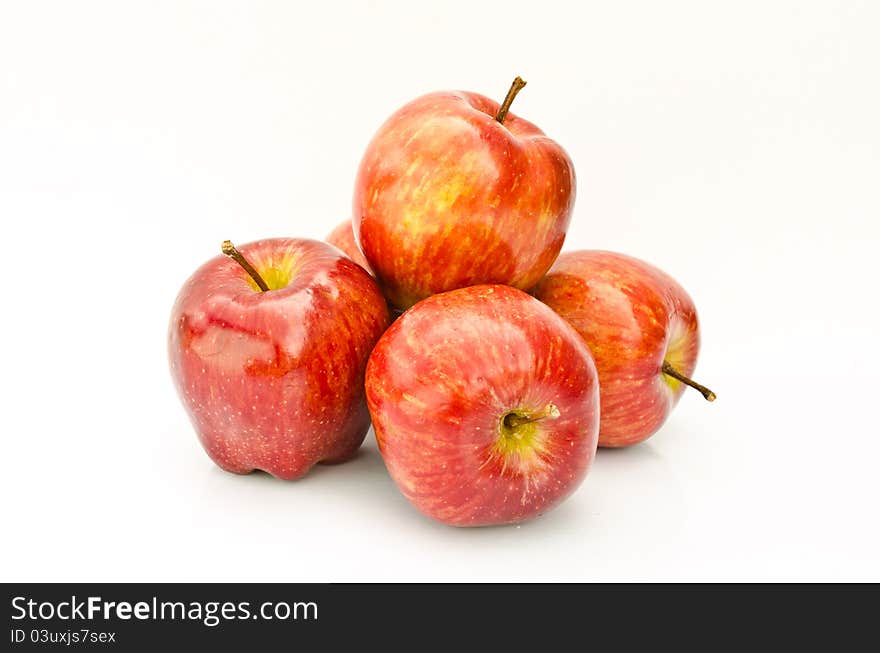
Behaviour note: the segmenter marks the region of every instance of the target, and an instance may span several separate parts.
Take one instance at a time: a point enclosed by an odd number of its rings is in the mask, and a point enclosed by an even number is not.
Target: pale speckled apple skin
[[[439,92],[423,96],[402,107],[382,125],[369,144],[359,166],[353,200],[353,225],[358,243],[391,303],[402,310],[433,294],[476,284],[497,283],[528,290],[547,272],[562,247],[574,203],[576,185],[574,167],[565,150],[531,123],[509,112],[503,124],[494,119],[500,104],[480,94],[461,92]]]
[[[336,226],[325,239],[326,242],[336,247],[352,260],[363,268],[372,275],[372,269],[356,243],[353,230],[352,220],[348,219]]]
[[[516,523],[537,516],[554,507],[578,487],[586,475],[596,451],[599,419],[598,380],[590,352],[576,332],[549,308],[523,292],[507,286],[481,285],[432,296],[405,312],[382,337],[371,355],[366,374],[367,399],[381,454],[398,488],[423,514],[455,527]],[[501,456],[496,448],[504,415],[514,409],[539,410],[552,403],[559,409],[560,417],[536,422],[534,448]]]
[[[686,386],[660,372],[665,359],[685,376],[693,377],[700,345],[700,335],[697,311],[689,295],[674,279],[654,266],[633,257],[608,251],[582,250],[563,253],[531,293],[566,319],[586,341],[593,355],[599,373],[601,405],[600,447],[620,447],[632,445],[647,439],[660,428],[681,396]]]
[[[215,463],[227,471],[243,474],[258,468],[284,480],[302,477],[317,461],[338,462],[350,457],[361,444],[370,425],[362,383],[370,352],[388,323],[387,305],[375,281],[362,269],[325,242],[295,239],[267,239],[238,247],[239,251],[259,270],[268,266],[289,266],[294,272],[291,282],[284,288],[261,293],[253,288],[246,272],[235,262],[221,255],[207,262],[184,284],[172,309],[167,347],[173,380],[205,451]]]

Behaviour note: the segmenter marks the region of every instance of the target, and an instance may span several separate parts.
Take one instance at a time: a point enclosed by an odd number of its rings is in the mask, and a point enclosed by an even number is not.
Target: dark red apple
[[[421,512],[448,525],[473,526],[521,522],[551,509],[577,488],[586,474],[596,451],[599,417],[598,377],[589,350],[573,328],[547,307],[520,290],[500,285],[481,285],[435,295],[410,308],[383,335],[370,357],[366,377],[367,399],[380,451],[390,474],[402,492]]]
[[[352,220],[348,219],[335,227],[325,239],[326,242],[338,248],[352,260],[363,267],[366,271],[372,274],[370,266],[363,254],[360,250],[355,240],[353,229]]]
[[[414,100],[397,111],[380,128],[368,146],[358,169],[353,202],[354,230],[361,249],[392,304],[403,309],[432,294],[480,283],[501,283],[524,289],[532,287],[549,269],[562,247],[575,198],[575,176],[572,162],[564,150],[533,124],[507,111],[516,93],[524,84],[518,77],[502,106],[481,94],[454,91],[433,93]]]
[[[599,447],[628,446],[645,440],[660,428],[679,399],[686,385],[696,388],[710,401],[715,399],[714,393],[690,379],[695,369],[700,342],[700,335],[696,309],[690,297],[674,279],[655,267],[633,257],[611,252],[586,250],[563,253],[532,293],[569,322],[586,341],[594,357],[600,380],[601,414]]]
[[[218,256],[201,266],[184,285],[173,308],[170,323],[168,349],[172,377],[201,442],[211,459],[227,471],[244,474],[259,468],[283,480],[301,477],[317,462],[339,462],[351,456],[361,444],[370,424],[362,386],[368,356],[389,321],[386,303],[375,281],[360,267],[332,247],[319,241],[277,238],[254,242],[237,249],[224,242],[225,256]]]

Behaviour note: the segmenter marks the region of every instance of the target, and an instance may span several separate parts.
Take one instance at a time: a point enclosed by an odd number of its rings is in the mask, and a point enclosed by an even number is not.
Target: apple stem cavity
[[[537,411],[519,411],[508,413],[503,419],[504,426],[508,429],[513,430],[520,426],[545,419],[557,419],[560,415],[560,410],[553,404],[549,404],[542,409]]]
[[[503,124],[512,103],[519,91],[526,86],[526,82],[521,77],[517,76],[513,81],[508,92],[497,113],[495,118],[499,123]]]
[[[707,401],[711,402],[716,399],[716,394],[708,388],[696,382],[677,371],[672,365],[665,361],[664,361],[661,369],[663,373],[677,380],[682,383],[699,391]]]
[[[271,290],[265,281],[252,265],[244,257],[235,247],[231,241],[225,239],[221,246],[222,253],[237,262],[250,276],[262,292]]]

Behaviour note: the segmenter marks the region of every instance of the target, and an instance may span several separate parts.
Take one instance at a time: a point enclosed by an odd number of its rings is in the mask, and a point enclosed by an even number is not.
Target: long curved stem
[[[517,76],[512,83],[510,88],[505,98],[500,106],[495,118],[498,122],[503,124],[505,118],[516,95],[526,86],[526,82],[521,77]]]
[[[664,362],[661,369],[663,373],[700,392],[706,400],[711,402],[716,399],[716,394],[708,388],[696,382],[677,371],[672,365],[665,361]]]
[[[221,246],[222,253],[237,262],[250,276],[261,290],[263,292],[271,290],[265,281],[256,270],[235,247],[231,241],[225,239]]]

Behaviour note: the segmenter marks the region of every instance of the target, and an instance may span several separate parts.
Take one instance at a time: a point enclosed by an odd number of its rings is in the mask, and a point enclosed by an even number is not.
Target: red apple
[[[460,527],[521,522],[551,509],[576,489],[584,478],[596,452],[599,417],[598,377],[589,350],[573,328],[547,307],[520,290],[500,285],[480,285],[432,296],[406,311],[383,335],[370,357],[366,377],[367,399],[380,451],[390,474],[404,495],[423,513],[444,523]]]
[[[335,227],[325,239],[326,242],[338,248],[352,260],[363,268],[372,275],[372,271],[369,264],[356,243],[353,230],[352,220],[348,219]]]
[[[341,250],[345,254],[352,260],[363,267],[367,272],[374,276],[373,272],[354,239],[352,222],[350,219],[336,226],[326,238],[325,241]],[[402,312],[401,310],[389,305],[389,310],[391,321],[395,320]]]
[[[518,77],[503,105],[476,93],[450,91],[428,94],[403,106],[382,125],[368,146],[358,169],[353,202],[354,229],[361,249],[392,304],[403,309],[432,294],[481,283],[501,283],[524,289],[532,287],[549,269],[562,247],[575,198],[575,176],[572,163],[565,151],[533,124],[507,111],[515,93],[525,84]]]
[[[219,256],[202,265],[182,287],[171,314],[168,345],[171,375],[202,444],[211,459],[227,471],[244,474],[259,468],[283,480],[301,477],[317,462],[339,462],[351,456],[361,444],[370,424],[363,389],[365,366],[372,348],[388,324],[387,305],[376,283],[364,270],[325,242],[278,238],[254,242],[235,250],[227,240],[223,249],[231,258]]]
[[[695,387],[711,402],[715,394],[690,379],[695,369],[700,341],[697,313],[693,301],[678,283],[662,271],[633,257],[606,251],[576,251],[562,254],[545,277],[531,292],[568,321],[586,341],[592,352],[598,371],[601,389],[601,419],[599,447],[621,447],[641,442],[656,432],[666,419],[687,385]]]

